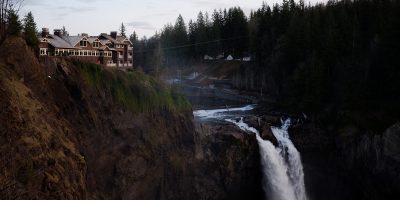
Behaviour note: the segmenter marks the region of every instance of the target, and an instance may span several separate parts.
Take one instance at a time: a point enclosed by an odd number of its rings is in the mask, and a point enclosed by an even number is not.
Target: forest
[[[370,111],[383,111],[397,116],[400,110],[400,67],[397,60],[400,55],[400,2],[393,0],[354,0],[330,1],[325,4],[308,5],[301,1],[297,3],[292,0],[284,0],[281,4],[269,5],[265,2],[259,9],[252,11],[248,17],[241,8],[237,7],[221,10],[216,10],[211,14],[200,12],[197,18],[186,23],[180,15],[174,24],[168,24],[151,38],[138,39],[136,33],[130,36],[135,45],[136,65],[151,73],[157,73],[167,66],[187,67],[194,63],[203,62],[205,54],[214,58],[220,55],[231,55],[235,58],[251,57],[252,61],[240,70],[251,76],[244,77],[247,86],[238,89],[257,90],[262,88],[277,99],[285,108],[310,112],[347,110]]]

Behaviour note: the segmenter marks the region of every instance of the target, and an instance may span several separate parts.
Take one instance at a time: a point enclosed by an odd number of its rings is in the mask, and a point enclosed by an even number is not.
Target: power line
[[[248,36],[239,36],[241,37],[236,37],[220,39],[197,43],[184,45],[179,46],[167,47],[161,48],[159,49],[165,50],[169,50],[176,49],[185,48],[193,46],[197,46],[206,44],[215,43],[223,41],[237,40],[245,38],[248,38]],[[158,48],[152,48],[154,49],[150,49],[139,51],[135,52],[137,53],[142,53],[156,50]]]

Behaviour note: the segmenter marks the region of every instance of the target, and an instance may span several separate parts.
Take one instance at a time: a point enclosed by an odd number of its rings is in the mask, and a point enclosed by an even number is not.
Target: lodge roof
[[[57,48],[61,48],[72,49],[76,47],[72,46],[70,42],[65,40],[62,38],[55,35],[50,35],[47,39],[48,43],[49,43],[53,46]]]
[[[46,39],[48,43],[56,48],[73,49],[80,49],[75,47],[79,42],[85,39],[91,44],[97,40],[102,44],[100,45],[104,46],[110,43],[118,44],[122,44],[126,42],[129,42],[132,46],[132,43],[125,37],[121,36],[117,36],[116,40],[110,35],[103,33],[99,35],[101,36],[88,36],[82,35],[74,36],[62,35],[64,36],[50,35],[50,34],[45,37],[39,36],[40,41],[44,41],[44,39]]]

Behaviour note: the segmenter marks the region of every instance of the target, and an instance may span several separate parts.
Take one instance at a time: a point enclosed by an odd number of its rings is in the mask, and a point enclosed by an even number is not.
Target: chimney
[[[58,29],[54,29],[54,35],[58,36],[59,37],[63,36],[62,35],[62,30]]]
[[[42,28],[42,37],[47,37],[49,34],[49,29],[47,28]]]
[[[112,31],[110,34],[112,38],[117,39],[117,31]]]
[[[88,37],[88,34],[86,33],[82,33],[81,36]]]

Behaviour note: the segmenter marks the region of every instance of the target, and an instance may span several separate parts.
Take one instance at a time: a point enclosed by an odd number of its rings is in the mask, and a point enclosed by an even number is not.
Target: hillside
[[[1,132],[2,174],[1,178],[2,194],[6,199],[12,197],[50,199],[58,198],[67,199],[91,199],[98,195],[112,197],[116,195],[131,198],[145,196],[141,190],[151,191],[151,187],[157,188],[161,185],[147,185],[165,176],[163,167],[165,162],[179,174],[185,173],[181,169],[186,168],[190,162],[180,162],[192,158],[193,153],[187,146],[193,144],[192,126],[191,119],[190,107],[187,103],[177,113],[179,100],[172,99],[163,101],[156,101],[158,94],[171,95],[168,90],[145,76],[134,83],[123,82],[125,75],[106,71],[100,73],[114,78],[104,79],[113,82],[113,86],[99,84],[93,85],[85,72],[87,63],[78,67],[67,61],[61,60],[48,60],[44,65],[40,64],[21,39],[13,38],[5,42],[1,47],[1,107]],[[121,90],[131,89],[141,96],[135,107],[133,103],[134,96],[123,96],[134,93],[117,93]],[[152,159],[161,152],[165,153],[162,159]],[[127,194],[133,189],[140,191],[133,194]],[[165,142],[174,138],[175,143]],[[132,182],[129,186],[123,183],[127,181]],[[159,92],[150,93],[158,87]],[[135,180],[140,180],[141,184],[135,184]],[[132,168],[126,166],[137,166]]]
[[[0,47],[0,155],[0,199],[205,199],[240,199],[246,196],[257,198],[262,197],[260,182],[257,147],[255,143],[255,138],[232,128],[210,134],[208,130],[195,128],[190,104],[182,97],[164,86],[157,80],[137,72],[122,72],[104,69],[100,66],[61,59],[48,59],[40,62],[21,38],[8,38]]]

